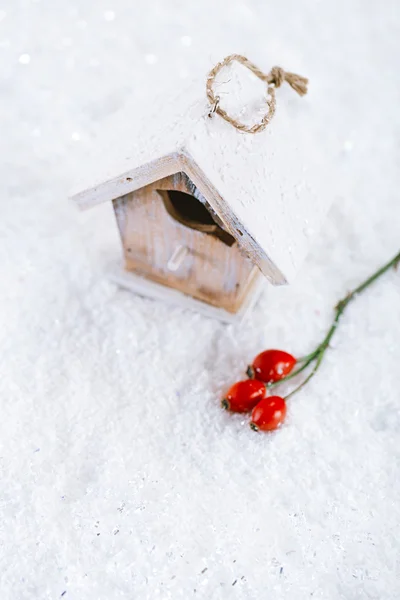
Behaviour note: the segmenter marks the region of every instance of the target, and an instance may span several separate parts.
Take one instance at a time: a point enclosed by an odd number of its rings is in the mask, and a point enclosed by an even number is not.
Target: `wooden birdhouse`
[[[250,111],[250,123],[239,129],[223,117],[228,109],[234,114],[235,104],[241,106],[243,89],[250,89],[251,99],[258,94],[264,104],[264,119],[275,100],[275,85],[239,65],[238,87],[223,95],[223,87],[218,88],[219,97],[206,97],[204,81],[190,84],[172,98],[157,105],[149,99],[141,109],[127,107],[109,123],[107,131],[102,131],[98,139],[103,148],[92,161],[93,173],[72,197],[81,208],[88,208],[105,201],[112,202],[121,239],[123,252],[123,268],[114,271],[113,277],[119,284],[139,293],[168,301],[179,302],[228,321],[243,313],[254,301],[265,277],[272,285],[281,285],[291,281],[306,255],[312,233],[318,229],[329,202],[318,194],[318,184],[323,179],[322,158],[312,145],[316,143],[310,128],[310,107],[290,90],[280,90],[276,115],[261,133],[249,133],[254,103],[246,101]]]

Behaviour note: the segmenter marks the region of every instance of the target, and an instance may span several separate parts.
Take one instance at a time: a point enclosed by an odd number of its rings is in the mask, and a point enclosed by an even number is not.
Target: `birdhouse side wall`
[[[200,197],[190,180],[182,173],[177,173],[115,200],[113,202],[123,247],[125,269],[140,275],[151,280],[182,292],[207,303],[234,313],[238,311],[256,283],[260,272],[244,254],[236,243],[230,246],[214,235],[207,234],[188,227],[179,222],[169,214],[163,202],[162,193],[172,189],[189,194],[206,203],[205,199]]]

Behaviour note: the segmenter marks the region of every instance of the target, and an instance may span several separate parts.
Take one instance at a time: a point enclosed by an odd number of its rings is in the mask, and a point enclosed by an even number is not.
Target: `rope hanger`
[[[208,117],[212,117],[215,113],[219,115],[238,130],[248,133],[257,133],[263,131],[268,125],[275,113],[276,105],[276,100],[275,91],[286,81],[301,97],[307,93],[308,79],[294,73],[288,72],[280,67],[273,67],[270,72],[266,74],[260,70],[257,66],[242,55],[233,54],[228,56],[222,61],[216,64],[207,77],[206,89],[207,97],[211,107]],[[267,93],[271,99],[268,102],[268,109],[260,122],[250,126],[242,123],[228,114],[220,105],[220,97],[214,94],[213,86],[216,77],[222,68],[234,61],[237,61],[256,75],[259,79],[267,84]]]

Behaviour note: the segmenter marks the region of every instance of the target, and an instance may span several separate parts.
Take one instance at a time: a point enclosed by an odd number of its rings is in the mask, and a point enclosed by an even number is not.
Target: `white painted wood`
[[[239,311],[234,314],[200,301],[177,290],[162,285],[131,272],[126,271],[121,264],[115,262],[110,265],[108,271],[109,279],[118,285],[142,296],[165,302],[172,305],[176,305],[199,313],[226,323],[239,323],[245,319],[259,298],[261,293],[265,290],[265,281],[261,278],[258,279],[251,294],[247,296],[245,301]]]
[[[319,230],[326,212],[335,195],[336,186],[332,180],[327,181],[327,167],[339,149],[329,128],[329,116],[324,107],[324,101],[313,92],[313,82],[307,96],[300,98],[287,85],[277,90],[277,109],[275,117],[265,131],[256,135],[241,133],[218,116],[209,119],[204,81],[197,81],[180,91],[167,102],[163,96],[162,105],[149,100],[148,105],[156,108],[156,115],[148,117],[144,107],[142,114],[131,113],[128,107],[112,121],[103,136],[107,150],[93,160],[95,175],[90,176],[73,197],[80,207],[88,208],[100,202],[113,199],[175,172],[184,171],[208,201],[218,216],[264,274],[274,284],[282,284],[292,280],[305,257],[313,235]],[[228,95],[231,110],[235,94],[233,90]],[[328,134],[320,139],[325,126]]]
[[[266,278],[274,285],[281,285],[287,283],[287,279],[276,264],[274,264],[267,254],[263,250],[249,232],[237,218],[233,211],[220,195],[216,189],[205,176],[203,172],[193,160],[189,153],[182,157],[183,170],[195,184],[201,193],[208,201],[228,231],[234,236],[238,243],[246,252],[252,260],[259,268]]]

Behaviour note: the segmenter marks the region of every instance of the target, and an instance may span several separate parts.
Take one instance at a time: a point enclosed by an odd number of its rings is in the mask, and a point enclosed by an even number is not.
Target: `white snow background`
[[[397,2],[297,0],[264,1],[92,0],[0,0],[0,118],[1,184],[0,259],[1,263],[0,382],[0,600],[235,599],[247,600],[394,599],[400,598],[400,273],[392,271],[348,309],[318,376],[290,402],[286,424],[273,435],[254,434],[242,416],[230,416],[219,408],[219,399],[228,386],[241,376],[248,361],[260,350],[276,346],[301,355],[314,348],[330,323],[333,306],[347,291],[399,250],[400,207],[400,88],[399,84],[400,10]],[[149,96],[173,75],[178,82],[196,73],[204,77],[210,66],[231,52],[241,52],[265,69],[276,63],[315,79],[334,77],[331,111],[338,118],[344,143],[340,163],[332,165],[343,188],[294,285],[286,288],[268,288],[249,319],[241,325],[230,326],[119,290],[105,278],[104,267],[121,252],[110,204],[80,214],[66,198],[85,163],[76,161],[77,152],[93,149],[104,120],[133,96]]]

